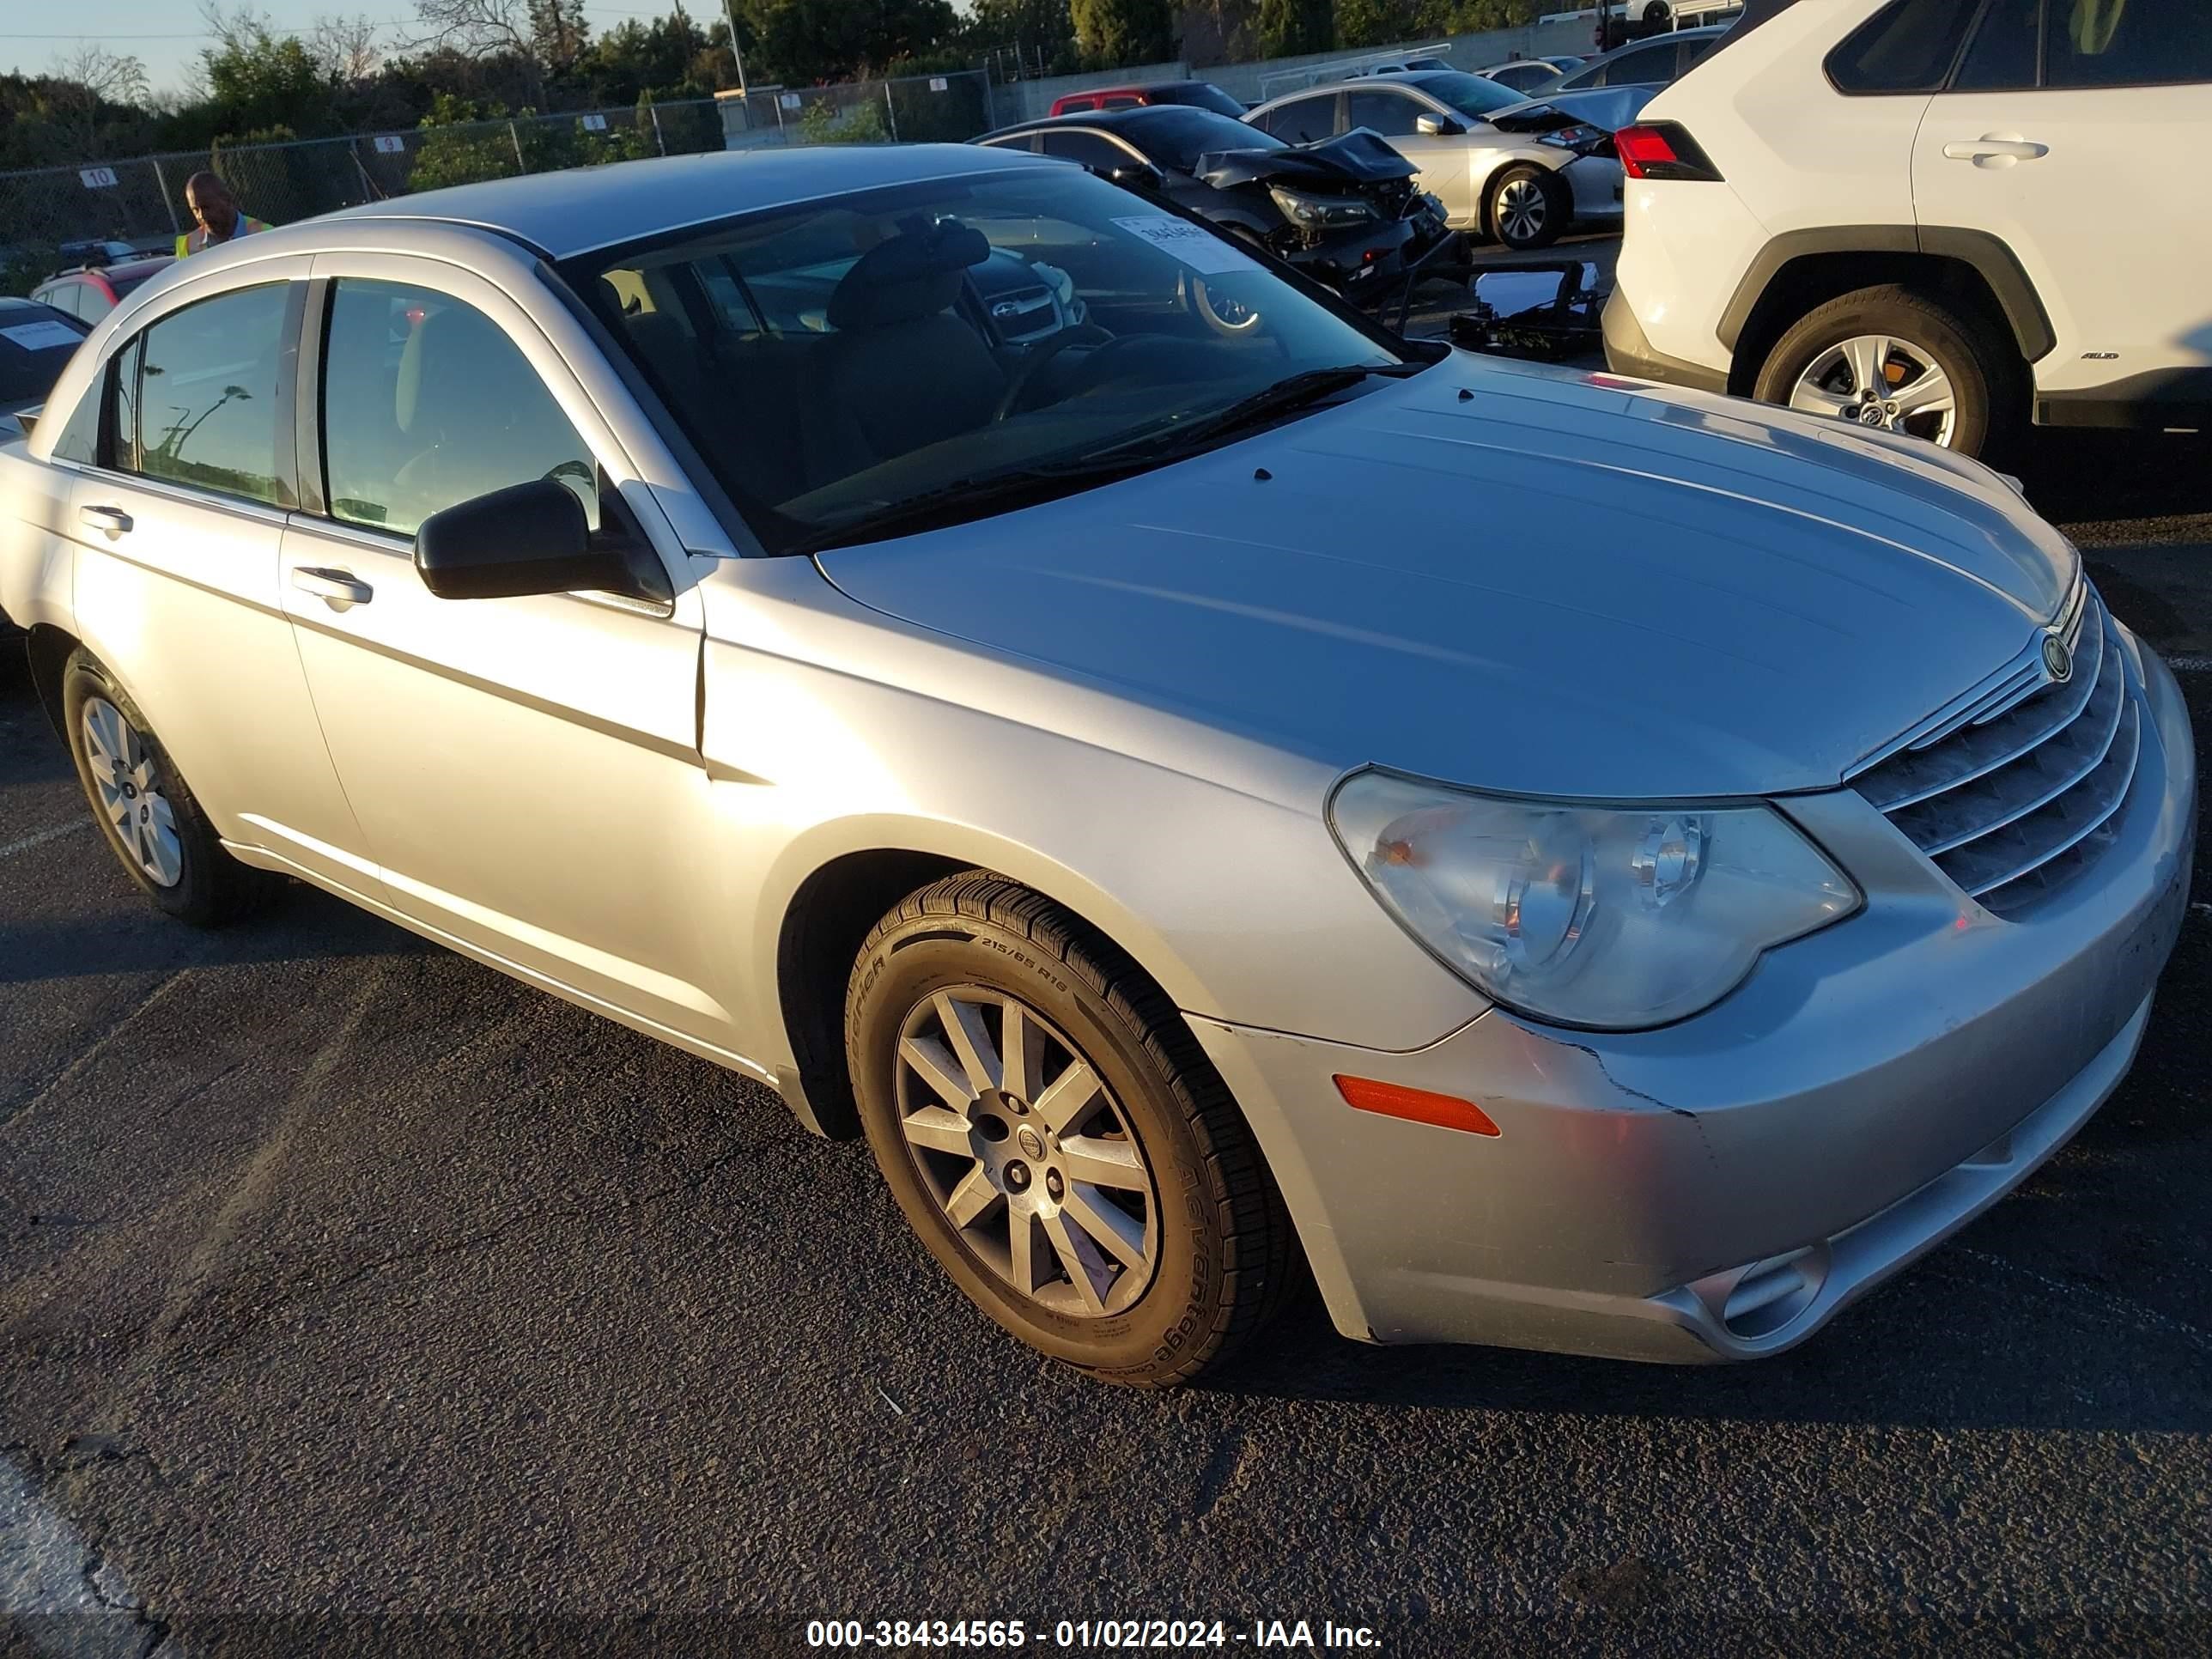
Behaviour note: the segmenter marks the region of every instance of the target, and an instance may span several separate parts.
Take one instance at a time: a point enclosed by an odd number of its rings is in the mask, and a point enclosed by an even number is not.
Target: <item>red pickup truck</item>
[[[1052,116],[1165,104],[1197,106],[1241,120],[1248,106],[1212,83],[1195,80],[1151,84],[1091,88],[1065,94],[1054,100],[1048,113]]]

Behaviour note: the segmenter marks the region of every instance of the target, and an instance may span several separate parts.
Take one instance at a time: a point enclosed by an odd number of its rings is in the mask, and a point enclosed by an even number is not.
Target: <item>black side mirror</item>
[[[1125,188],[1146,193],[1157,193],[1164,190],[1167,180],[1164,170],[1156,164],[1144,161],[1131,161],[1114,167],[1106,174],[1109,180]]]
[[[424,519],[416,535],[415,564],[430,593],[446,599],[493,599],[596,590],[644,598],[626,550],[592,538],[582,503],[572,489],[551,478],[504,488],[453,505]]]
[[[1467,130],[1463,125],[1451,118],[1431,113],[1424,113],[1416,118],[1417,132],[1424,136],[1438,137],[1462,136]]]

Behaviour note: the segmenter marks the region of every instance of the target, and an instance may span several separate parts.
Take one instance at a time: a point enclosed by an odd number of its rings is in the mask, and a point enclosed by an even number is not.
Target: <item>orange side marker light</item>
[[[1333,1079],[1344,1100],[1355,1109],[1495,1138],[1502,1133],[1498,1126],[1479,1106],[1467,1100],[1378,1080],[1338,1074]]]

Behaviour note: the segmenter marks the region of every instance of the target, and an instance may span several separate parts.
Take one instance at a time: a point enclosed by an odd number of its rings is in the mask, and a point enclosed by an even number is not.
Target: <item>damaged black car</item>
[[[1401,295],[1412,274],[1431,262],[1451,239],[1441,204],[1416,187],[1413,166],[1371,132],[1354,131],[1318,143],[1294,146],[1261,130],[1206,110],[1186,106],[1149,106],[1036,119],[999,130],[973,142],[989,146],[1025,149],[1074,161],[1140,192],[1154,195],[1262,249],[1355,301],[1380,305]]]

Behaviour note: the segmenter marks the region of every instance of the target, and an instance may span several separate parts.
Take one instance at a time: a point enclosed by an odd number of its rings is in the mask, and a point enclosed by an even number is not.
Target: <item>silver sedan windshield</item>
[[[1387,337],[1285,283],[1235,242],[1076,167],[1039,166],[908,185],[768,213],[577,262],[565,272],[631,354],[769,551],[799,549],[845,525],[1017,471],[1060,465],[1161,439],[1310,369],[1397,363]]]

